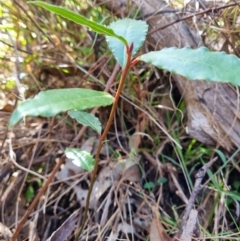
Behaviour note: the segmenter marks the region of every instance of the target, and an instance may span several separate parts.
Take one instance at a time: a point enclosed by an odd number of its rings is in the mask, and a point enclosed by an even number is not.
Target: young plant
[[[30,3],[44,8],[52,12],[77,23],[85,26],[97,33],[105,35],[109,47],[122,69],[121,76],[117,92],[114,98],[106,92],[84,89],[78,89],[74,88],[70,89],[50,90],[41,92],[32,99],[21,102],[12,114],[9,123],[9,128],[11,128],[23,118],[27,116],[35,116],[50,117],[62,112],[68,111],[69,116],[75,119],[78,123],[91,127],[98,132],[100,138],[100,142],[94,159],[91,154],[72,147],[66,149],[65,153],[67,157],[74,159],[75,163],[84,168],[88,171],[92,171],[91,181],[87,198],[85,211],[82,223],[77,235],[76,241],[83,230],[87,215],[92,188],[97,174],[100,152],[112,122],[119,98],[125,81],[130,69],[140,61],[142,61],[177,74],[187,77],[188,79],[227,82],[231,83],[235,85],[239,85],[240,67],[240,61],[235,55],[228,55],[222,52],[212,52],[204,47],[194,50],[187,47],[180,49],[173,47],[147,53],[134,58],[134,56],[142,45],[146,37],[148,26],[146,22],[127,18],[111,23],[108,27],[89,20],[83,16],[64,8],[39,1],[31,1]],[[101,124],[97,118],[83,110],[99,106],[104,106],[112,104],[110,115],[106,126],[102,134]],[[37,195],[26,213],[20,222],[13,236],[13,241],[15,241],[25,221],[39,198],[53,178],[64,159],[63,157],[52,172],[48,180]]]

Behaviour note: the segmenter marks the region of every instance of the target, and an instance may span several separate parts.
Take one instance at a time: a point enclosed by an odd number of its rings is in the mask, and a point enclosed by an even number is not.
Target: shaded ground
[[[239,238],[239,166],[238,149],[228,153],[223,149],[210,147],[191,139],[185,132],[186,120],[186,107],[174,82],[169,74],[143,65],[138,65],[132,72],[125,86],[114,121],[105,146],[102,151],[100,170],[93,191],[88,218],[81,240],[149,240],[159,240],[163,237],[167,240],[178,231],[184,210],[187,205],[195,180],[194,176],[201,167],[215,156],[220,157],[205,177],[202,188],[195,201],[195,207],[199,212],[198,216],[201,227],[201,235],[213,240],[235,240]],[[25,98],[31,97],[43,89],[82,87],[102,90],[107,86],[111,86],[109,92],[114,94],[117,86],[118,74],[111,85],[111,75],[116,68],[114,60],[107,49],[103,36],[97,36],[83,28],[53,15],[39,8],[34,8],[23,1],[2,2],[4,25],[7,31],[2,31],[1,47],[4,53],[1,57],[1,86],[0,137],[1,141],[0,196],[0,222],[11,231],[15,230],[17,221],[22,217],[27,208],[55,165],[63,154],[65,149],[79,136],[76,146],[95,154],[98,139],[97,134],[88,128],[80,135],[81,126],[77,124],[64,113],[52,118],[29,118],[17,125],[11,133],[7,131],[7,123],[17,101],[20,97],[19,88],[11,84],[14,79],[23,76],[20,81],[26,88]],[[79,223],[83,214],[91,174],[80,169],[68,159],[35,208],[21,233],[19,240],[45,240],[79,207]],[[110,22],[115,17],[103,7],[92,7],[76,1],[61,1],[57,4],[64,5],[96,21]],[[110,108],[99,108],[97,115],[104,127]],[[180,144],[181,150],[172,140]],[[9,29],[6,24],[11,24]]]

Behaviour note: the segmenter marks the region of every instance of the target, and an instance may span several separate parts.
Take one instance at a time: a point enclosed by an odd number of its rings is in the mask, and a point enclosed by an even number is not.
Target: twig
[[[188,220],[187,219],[186,225],[181,235],[180,240],[187,241],[191,241],[192,239],[193,233],[197,222],[198,212],[197,210],[191,209]]]
[[[203,179],[207,171],[213,164],[218,158],[219,157],[216,157],[214,158],[203,166],[197,173],[196,176],[195,174],[196,179],[193,190],[190,197],[183,217],[181,223],[178,233],[174,237],[176,241],[179,240],[182,234],[184,229],[186,228],[186,224],[189,217],[189,215],[193,207],[196,197],[198,194],[201,188],[200,186]]]
[[[196,16],[204,14],[210,12],[219,11],[219,10],[234,6],[239,5],[239,3],[232,3],[234,4],[229,4],[227,5],[214,8],[209,8],[200,12],[192,14],[182,18],[176,20],[166,25],[155,29],[151,31],[147,34],[148,36],[156,32],[164,29],[179,22],[189,19]]]
[[[18,225],[16,230],[13,235],[12,241],[16,241],[19,234],[28,217],[35,206],[47,188],[62,164],[63,164],[65,160],[65,156],[63,156],[59,161],[55,167],[54,168],[49,177],[43,186],[38,193],[29,207],[20,221]]]

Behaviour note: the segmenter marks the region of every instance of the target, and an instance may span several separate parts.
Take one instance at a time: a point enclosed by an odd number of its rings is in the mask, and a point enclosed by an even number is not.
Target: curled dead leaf
[[[170,237],[169,237],[160,221],[156,216],[157,215],[155,215],[152,221],[150,228],[150,241],[172,241],[174,240]]]

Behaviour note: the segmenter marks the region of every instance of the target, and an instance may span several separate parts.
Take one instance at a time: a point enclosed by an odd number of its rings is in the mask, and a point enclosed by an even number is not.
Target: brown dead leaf
[[[113,163],[112,165],[110,164],[102,169],[99,174],[93,186],[93,189],[90,201],[89,208],[91,209],[95,208],[97,204],[100,197],[119,179],[121,174],[122,170],[121,168],[117,166],[117,163]],[[86,204],[86,199],[88,191],[89,190],[85,190],[79,186],[75,186],[74,189],[77,195],[77,199],[84,208]]]
[[[146,127],[148,123],[148,119],[145,117],[144,117],[140,120],[138,120],[138,122],[135,127],[135,132],[131,137],[130,135],[129,141],[129,145],[130,149],[134,149],[137,152],[139,148],[139,146],[141,143],[142,136],[147,135],[144,132]]]
[[[46,240],[49,241],[64,241],[68,239],[71,235],[75,228],[75,225],[77,221],[79,218],[79,214],[80,208],[70,215],[70,216],[57,230],[53,232],[53,234]]]
[[[125,180],[127,180],[132,182],[136,182],[140,181],[141,177],[139,166],[136,164],[135,164],[131,166],[123,173],[122,179]]]
[[[121,181],[126,180],[134,182],[136,182],[140,181],[141,177],[141,175],[138,163],[139,163],[139,156],[134,154],[132,154],[127,158],[117,163],[117,167],[118,165],[122,170],[121,169],[121,174],[122,176]]]
[[[155,214],[151,224],[150,229],[150,241],[172,241],[174,240],[170,237],[168,235],[165,230],[160,221],[156,215]]]
[[[116,190],[120,190],[119,189],[123,181],[127,180],[131,182],[139,182],[141,179],[141,175],[138,163],[139,163],[139,157],[137,156],[131,156],[133,157],[129,157],[129,158],[117,163],[118,168],[122,169],[121,174],[121,178],[118,183]]]
[[[104,167],[100,172],[94,184],[92,193],[89,206],[91,209],[95,208],[101,196],[111,187],[116,184],[117,181],[119,181],[116,189],[117,191],[121,183],[125,180],[131,181],[134,182],[140,181],[141,177],[139,167],[137,163],[138,163],[138,156],[134,157],[132,157],[116,163],[109,163],[109,165]],[[78,201],[80,202],[83,207],[86,205],[86,199],[88,191],[89,190],[85,190],[79,186],[75,186],[74,189],[76,193]]]

